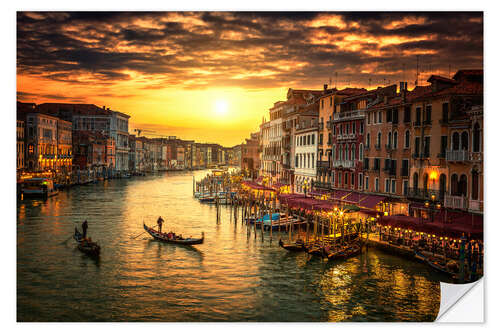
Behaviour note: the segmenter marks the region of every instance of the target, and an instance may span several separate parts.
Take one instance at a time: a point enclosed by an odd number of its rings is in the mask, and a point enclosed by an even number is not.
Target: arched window
[[[464,131],[464,132],[461,133],[461,150],[467,151],[468,149],[468,133]]]
[[[359,160],[362,161],[363,159],[363,150],[364,148],[362,142],[359,146]]]
[[[427,193],[428,189],[428,177],[429,177],[427,173],[425,173],[424,176],[423,183],[423,187],[424,193]]]
[[[413,187],[415,190],[418,189],[418,174],[416,171],[413,176]]]
[[[398,133],[396,130],[393,135],[393,148],[396,149],[398,148]]]
[[[366,140],[366,145],[369,149],[370,145],[370,133],[367,133]]]
[[[475,152],[479,152],[480,150],[480,131],[479,124],[477,123],[475,123],[473,129],[473,151]]]
[[[377,146],[380,146],[381,142],[381,132],[378,132],[377,137]]]
[[[355,160],[356,156],[355,151],[355,146],[353,143],[351,146],[351,160]]]
[[[472,191],[471,196],[472,200],[478,200],[479,196],[479,174],[477,170],[473,170],[472,173]]]
[[[336,145],[333,145],[332,148],[332,154],[331,157],[332,155],[334,160],[338,159],[337,158],[336,153]],[[330,155],[328,159],[330,160]]]
[[[350,153],[348,152],[349,150],[347,143],[345,146],[344,159],[344,160],[348,160],[349,158],[348,154]]]
[[[392,133],[390,132],[389,131],[387,139],[387,143],[388,147],[391,147],[392,145]]]
[[[460,144],[460,138],[458,132],[454,132],[452,136],[452,150],[455,150],[453,151],[459,150]]]
[[[458,175],[456,174],[452,174],[451,179],[451,189],[450,191],[452,196],[454,196],[458,195],[459,191]]]
[[[405,135],[405,148],[409,148],[410,146],[410,131],[408,130],[406,130]]]
[[[459,195],[463,196],[467,196],[467,176],[464,174],[463,173],[460,177],[459,186]]]

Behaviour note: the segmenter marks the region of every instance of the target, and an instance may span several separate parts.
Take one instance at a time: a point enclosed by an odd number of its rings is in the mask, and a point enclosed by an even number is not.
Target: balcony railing
[[[412,198],[432,200],[432,196],[434,195],[434,201],[438,201],[442,200],[446,196],[444,191],[441,191],[429,189],[413,188],[413,187],[408,189],[408,197]]]
[[[467,210],[469,202],[465,196],[457,196],[445,195],[444,199],[444,206],[448,208],[458,209]]]
[[[333,163],[333,167],[338,168],[338,167],[349,168],[354,168],[354,161],[352,160],[334,160]]]
[[[391,151],[394,150],[393,146],[390,144],[385,144],[385,147],[387,151]]]
[[[351,133],[347,135],[347,139],[355,139],[356,138],[356,134],[355,133]]]
[[[326,169],[330,168],[330,162],[328,161],[317,161],[317,168],[320,169]]]
[[[468,161],[470,160],[470,156],[469,151],[465,150],[450,150],[446,151],[446,160],[452,162],[463,162]]]
[[[483,201],[475,200],[469,200],[469,210],[472,211],[479,212],[483,212],[484,204],[483,206]]]
[[[333,119],[334,121],[345,120],[356,118],[360,118],[364,117],[365,113],[365,111],[363,110],[356,110],[354,111],[342,112],[336,113],[333,115]]]

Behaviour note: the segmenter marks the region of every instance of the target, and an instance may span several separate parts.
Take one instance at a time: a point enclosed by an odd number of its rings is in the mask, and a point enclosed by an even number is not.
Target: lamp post
[[[441,205],[440,203],[436,201],[436,197],[433,193],[431,196],[431,202],[427,201],[425,203],[426,208],[430,208],[431,214],[431,221],[434,222],[434,213],[437,208],[438,211],[441,207]]]

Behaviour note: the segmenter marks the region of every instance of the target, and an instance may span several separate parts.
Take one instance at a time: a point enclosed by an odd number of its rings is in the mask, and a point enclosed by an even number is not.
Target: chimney
[[[105,105],[101,108],[104,110],[106,110],[106,106]]]
[[[328,84],[324,84],[324,89],[325,93],[328,88]]]
[[[402,97],[403,101],[404,104],[406,101],[407,86],[407,82],[400,82],[400,93]]]

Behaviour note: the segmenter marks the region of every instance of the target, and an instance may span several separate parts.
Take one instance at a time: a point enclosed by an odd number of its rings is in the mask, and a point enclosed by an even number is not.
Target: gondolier
[[[160,216],[157,221],[158,226],[159,230],[160,234],[161,233],[162,227],[162,225],[164,221],[161,216]]]
[[[86,237],[88,226],[87,220],[86,220],[82,223],[83,239],[85,239]]]

